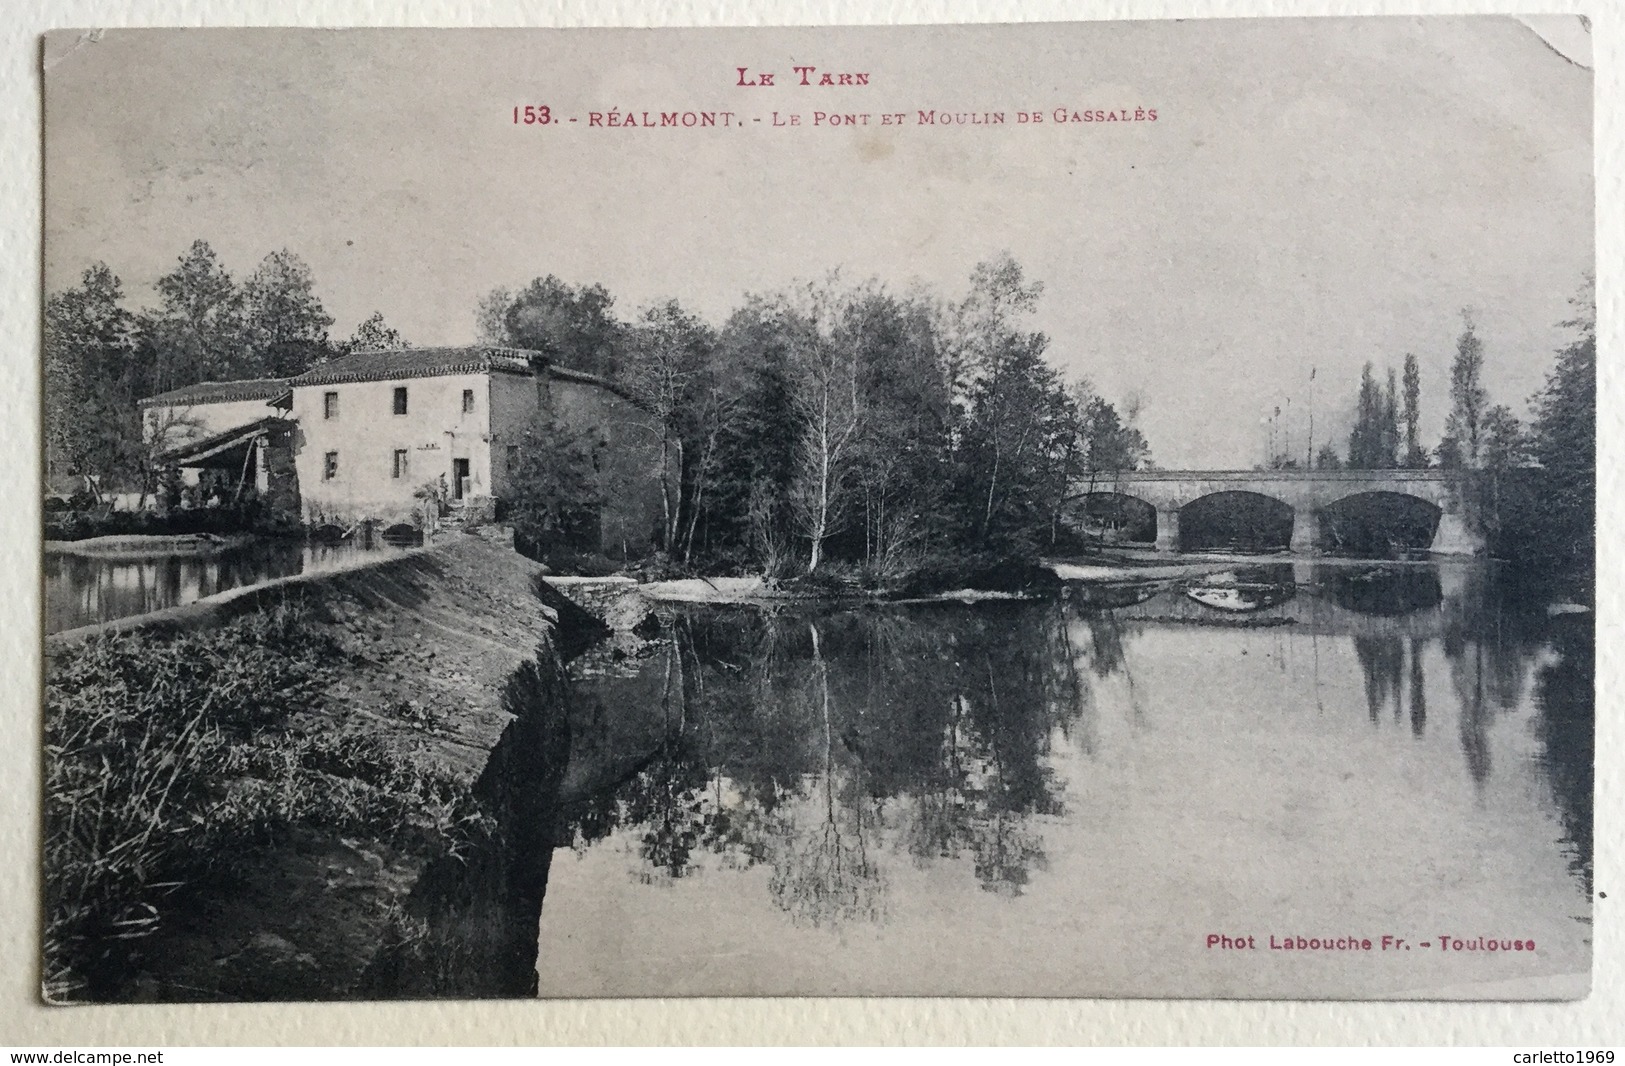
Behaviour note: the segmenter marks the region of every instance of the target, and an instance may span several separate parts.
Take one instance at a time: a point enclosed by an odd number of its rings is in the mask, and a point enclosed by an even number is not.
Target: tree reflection
[[[1423,642],[1413,638],[1409,642],[1409,659],[1410,663],[1409,682],[1410,717],[1412,735],[1419,739],[1424,737],[1427,711],[1422,658]]]
[[[781,843],[774,858],[769,887],[778,905],[794,920],[817,926],[846,924],[860,919],[877,920],[883,912],[884,880],[866,845],[866,804],[857,789],[844,789],[861,775],[861,768],[851,768],[838,785],[836,748],[829,667],[824,657],[817,623],[807,623],[811,644],[812,668],[808,702],[816,707],[822,727],[822,765],[815,777],[812,825],[804,831],[799,823],[803,808],[785,808],[779,820]]]
[[[1588,899],[1592,891],[1594,751],[1594,699],[1595,634],[1588,619],[1567,618],[1556,624],[1552,642],[1557,659],[1539,670],[1534,691],[1541,711],[1536,728],[1544,750],[1544,763],[1565,831],[1565,842],[1573,850],[1569,868],[1580,876]]]
[[[1459,737],[1468,774],[1476,784],[1484,784],[1493,770],[1489,731],[1496,713],[1519,706],[1543,632],[1545,618],[1531,610],[1529,597],[1505,586],[1504,577],[1493,565],[1441,571],[1449,575],[1448,591],[1435,568],[1356,568],[1343,573],[1332,569],[1319,583],[1333,603],[1371,618],[1365,625],[1377,627],[1356,633],[1351,639],[1363,675],[1369,719],[1377,724],[1384,708],[1391,706],[1395,721],[1402,721],[1407,694],[1411,732],[1419,738],[1425,734],[1428,714],[1423,657],[1428,637],[1418,636],[1413,619],[1436,609],[1428,628],[1439,634],[1458,708]]]
[[[1357,614],[1384,617],[1395,617],[1438,606],[1445,598],[1438,573],[1430,568],[1369,567],[1327,567],[1317,574],[1317,582],[1323,592],[1333,603]]]
[[[1527,597],[1509,593],[1499,570],[1487,565],[1466,570],[1459,590],[1445,599],[1443,606],[1443,647],[1451,668],[1451,679],[1460,709],[1458,717],[1460,740],[1469,775],[1481,786],[1493,771],[1488,732],[1496,712],[1516,707],[1524,690],[1528,672],[1539,647],[1544,617],[1533,614]]]
[[[644,878],[682,878],[708,853],[729,866],[768,865],[773,899],[796,921],[822,927],[877,920],[885,913],[886,854],[895,851],[920,864],[965,859],[984,890],[1018,895],[1047,860],[1034,817],[1061,814],[1063,787],[1047,764],[1051,738],[1071,727],[1087,702],[1087,676],[1078,670],[1068,622],[1053,606],[925,607],[926,618],[871,609],[807,616],[740,610],[693,610],[677,623],[663,661],[646,664],[639,678],[578,682],[591,700],[660,709],[648,756],[618,787],[581,798],[570,810],[563,838],[579,847],[618,830],[635,830]],[[1093,624],[1094,661],[1121,664],[1121,633]],[[624,738],[596,746],[602,758],[628,745]]]
[[[1396,719],[1402,715],[1400,702],[1404,659],[1404,648],[1399,636],[1357,636],[1353,637],[1354,648],[1364,677],[1367,706],[1370,720],[1373,725],[1378,724],[1380,711],[1392,700]]]

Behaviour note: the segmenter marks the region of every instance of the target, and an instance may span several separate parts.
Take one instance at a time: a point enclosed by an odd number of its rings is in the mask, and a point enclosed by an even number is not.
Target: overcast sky
[[[375,309],[416,344],[470,342],[480,295],[545,274],[606,285],[624,315],[673,296],[718,323],[743,295],[840,268],[847,274],[959,296],[976,261],[1008,249],[1047,290],[1034,326],[1050,334],[1053,360],[1115,400],[1138,391],[1155,459],[1165,467],[1251,466],[1263,458],[1265,418],[1289,409],[1294,453],[1306,447],[1312,368],[1317,441],[1343,435],[1362,363],[1398,368],[1407,350],[1422,359],[1426,442],[1443,430],[1450,360],[1463,306],[1476,309],[1493,397],[1522,413],[1565,335],[1556,328],[1594,259],[1591,83],[1586,33],[1577,20],[1482,18],[1104,23],[987,28],[814,31],[112,31],[91,42],[58,35],[47,42],[46,286],[68,286],[91,261],[106,260],[140,304],[194,238],[206,238],[240,277],[266,253],[286,246],[309,262],[340,338]],[[591,128],[588,113],[611,109],[735,111],[745,127],[677,131]],[[1155,123],[1055,124],[1057,109],[1156,108]],[[869,74],[867,87],[820,89],[796,86],[792,64]],[[918,127],[919,109],[1006,113],[1006,126]],[[543,129],[512,125],[513,106],[545,103],[566,122]],[[836,130],[810,127],[814,110],[870,113],[871,126]],[[778,73],[772,89],[737,88],[737,66]],[[773,128],[773,112],[802,114],[804,127]],[[1016,124],[1016,110],[1040,110],[1043,125]],[[905,112],[909,125],[878,126],[883,112]]]

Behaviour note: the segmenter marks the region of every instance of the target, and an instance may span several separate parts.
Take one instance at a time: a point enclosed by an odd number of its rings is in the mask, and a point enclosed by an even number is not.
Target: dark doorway
[[[465,459],[453,459],[453,480],[452,493],[454,499],[461,501],[464,497],[464,487],[465,481],[470,475],[470,460]]]

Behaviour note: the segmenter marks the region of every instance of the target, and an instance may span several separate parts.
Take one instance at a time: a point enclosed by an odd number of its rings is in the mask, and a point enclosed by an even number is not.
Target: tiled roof
[[[532,360],[545,361],[543,353],[521,349],[489,346],[466,346],[386,350],[358,351],[315,367],[288,382],[292,387],[325,384],[424,377],[490,371],[526,374],[531,372]]]
[[[139,401],[139,407],[190,405],[258,400],[273,400],[287,391],[288,379],[243,379],[230,381],[203,382],[168,391]]]

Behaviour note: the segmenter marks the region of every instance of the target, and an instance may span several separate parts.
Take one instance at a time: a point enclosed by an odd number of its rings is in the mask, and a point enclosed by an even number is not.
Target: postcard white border
[[[1625,1040],[1625,881],[1618,876],[1625,851],[1624,696],[1619,640],[1625,591],[1620,555],[1622,424],[1615,405],[1624,399],[1621,292],[1625,292],[1625,171],[1621,156],[1621,67],[1625,54],[1625,14],[1613,0],[1591,2],[1451,0],[1044,0],[1037,2],[771,0],[750,5],[654,0],[487,0],[333,0],[295,5],[269,0],[12,0],[0,25],[0,295],[0,453],[12,458],[0,467],[0,612],[0,959],[0,1045],[657,1044],[857,1043],[1138,1044],[1455,1044],[1592,1046]],[[695,1000],[45,1008],[37,995],[40,560],[37,467],[39,430],[40,176],[39,33],[57,27],[113,26],[350,25],[384,26],[839,25],[1354,14],[1572,13],[1578,9],[1592,18],[1596,80],[1598,292],[1602,344],[1599,434],[1599,610],[1596,886],[1610,895],[1595,906],[1595,982],[1590,998],[1575,1004],[1390,1004],[1012,1000]]]

